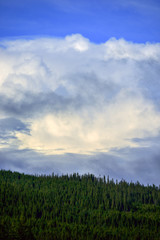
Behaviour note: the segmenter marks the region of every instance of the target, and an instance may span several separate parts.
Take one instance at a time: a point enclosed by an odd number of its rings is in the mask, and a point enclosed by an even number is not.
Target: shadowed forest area
[[[127,183],[124,179],[119,182],[109,178],[97,178],[91,174],[82,175],[76,174],[59,176],[52,174],[52,176],[44,175],[39,176],[22,174],[15,172],[0,170],[0,240],[33,240],[56,240],[66,239],[70,240],[101,239],[138,239],[144,239],[148,240],[155,239],[160,239],[160,188],[154,185],[150,186],[146,186],[142,185],[138,182],[134,183]]]

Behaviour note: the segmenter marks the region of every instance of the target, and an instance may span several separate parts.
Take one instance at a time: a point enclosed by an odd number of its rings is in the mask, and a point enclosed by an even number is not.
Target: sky
[[[128,181],[138,181],[143,184],[160,184],[160,23],[160,0],[115,0],[111,1],[103,0],[85,0],[78,1],[74,0],[27,0],[23,1],[17,0],[0,0],[0,169],[4,169],[32,174],[69,174],[77,172],[81,174],[90,173],[100,176],[106,175],[119,180],[124,179]]]

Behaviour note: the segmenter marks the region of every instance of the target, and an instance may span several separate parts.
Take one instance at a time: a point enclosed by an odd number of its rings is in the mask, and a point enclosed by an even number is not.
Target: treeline
[[[1,170],[0,173],[0,240],[16,240],[25,239],[30,240],[34,239],[41,240],[56,240],[66,239],[70,240],[101,239],[138,239],[156,239],[160,239],[160,188],[154,185],[150,186],[144,186],[139,183],[128,183],[123,180],[119,182],[109,178],[97,178],[91,174],[81,175],[77,174],[60,176],[55,175],[49,176],[44,175],[38,176],[21,174],[16,172]]]

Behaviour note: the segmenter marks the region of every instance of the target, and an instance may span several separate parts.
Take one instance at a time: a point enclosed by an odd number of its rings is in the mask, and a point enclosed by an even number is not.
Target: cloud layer
[[[148,176],[149,181],[155,181],[154,170],[159,166],[158,149],[157,145],[160,141],[160,83],[159,79],[160,73],[160,44],[137,44],[121,39],[117,40],[113,38],[102,44],[95,44],[78,34],[60,38],[54,38],[19,40],[1,40],[0,55],[0,138],[0,146],[1,152],[8,160],[8,152],[15,151],[18,157],[11,163],[17,162],[22,151],[29,151],[41,159],[41,170],[46,164],[49,166],[54,165],[58,172],[67,172],[71,169],[83,172],[90,171],[96,174],[107,174],[107,168],[111,175],[127,178],[127,171],[133,177],[137,170],[139,161],[139,170],[144,163],[149,169],[152,161],[154,165],[151,176]],[[29,167],[35,169],[38,159]],[[2,167],[8,166],[0,159]],[[146,182],[148,177],[144,176],[141,181]],[[29,162],[26,156],[24,161],[27,166]],[[69,160],[71,155],[75,157],[73,162]],[[128,149],[125,155],[124,149]],[[84,162],[84,168],[80,165]],[[149,152],[146,157],[145,152]]]

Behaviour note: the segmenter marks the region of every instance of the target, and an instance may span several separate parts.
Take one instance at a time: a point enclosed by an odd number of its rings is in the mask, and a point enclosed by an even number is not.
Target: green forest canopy
[[[160,239],[160,188],[154,185],[150,186],[146,186],[142,185],[138,182],[134,183],[127,183],[124,179],[119,182],[109,178],[97,178],[91,174],[82,175],[76,174],[59,176],[52,174],[52,176],[43,175],[39,176],[22,174],[15,172],[0,170],[0,239],[23,239],[34,240],[67,239],[125,239]]]

